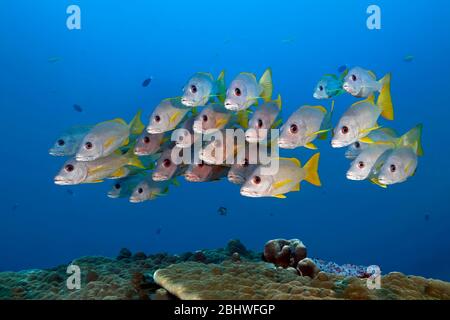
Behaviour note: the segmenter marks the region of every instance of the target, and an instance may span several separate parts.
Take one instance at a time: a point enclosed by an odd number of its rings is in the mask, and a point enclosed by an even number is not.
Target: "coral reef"
[[[172,265],[166,268],[157,270],[154,275],[155,282],[180,299],[195,300],[218,299],[281,299],[285,300],[310,299],[372,299],[376,300],[385,299],[450,299],[450,283],[436,280],[427,280],[423,278],[412,276],[408,277],[400,273],[395,272],[382,277],[382,290],[370,290],[367,286],[367,280],[355,277],[347,277],[319,272],[315,278],[299,276],[287,269],[275,268],[272,264],[248,261],[240,263],[226,261],[220,264],[205,264],[189,262]]]
[[[282,261],[278,265],[261,261],[261,254],[247,249],[239,240],[231,240],[225,248],[188,252],[178,255],[170,255],[166,253],[148,254],[122,249],[116,259],[101,257],[83,257],[70,262],[81,269],[81,288],[69,290],[67,286],[67,264],[50,269],[0,273],[0,299],[149,299],[156,300],[181,299],[450,299],[450,283],[393,272],[382,277],[380,290],[368,290],[365,267],[352,265],[340,265],[317,259],[306,258],[306,249],[300,240],[282,240],[278,239],[271,242],[264,254],[266,261],[275,257],[277,261]]]

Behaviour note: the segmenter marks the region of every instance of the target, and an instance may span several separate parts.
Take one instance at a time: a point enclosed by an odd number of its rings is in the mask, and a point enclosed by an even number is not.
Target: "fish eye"
[[[393,174],[396,170],[396,165],[395,164],[391,164],[390,166],[390,170]]]
[[[257,122],[257,126],[258,128],[262,128],[263,127],[263,123],[262,119],[258,119]]]
[[[139,188],[138,191],[139,194],[142,194],[143,192],[143,188]]]
[[[64,146],[65,145],[65,141],[63,139],[59,139],[57,142],[58,145],[60,146]]]
[[[356,81],[357,79],[356,75],[352,74],[351,77],[352,81]]]
[[[154,118],[155,122],[160,122],[161,118],[159,115],[155,115]]]
[[[84,146],[86,147],[84,148],[88,150],[92,149],[93,145],[91,142],[86,142]]]
[[[197,87],[195,85],[191,85],[190,89],[191,93],[195,94],[197,91]]]
[[[203,116],[202,114],[202,118],[203,122],[207,122],[208,121],[208,117],[205,113]]]
[[[114,186],[115,189],[119,190],[121,187],[122,186],[118,183],[117,182]]]
[[[246,158],[245,160],[244,158],[244,162],[243,166],[246,167],[249,165],[249,160]]]
[[[359,161],[358,164],[358,168],[362,169],[366,166],[365,165],[363,161]]]
[[[234,90],[234,94],[239,97],[240,95],[241,97],[241,90],[239,88],[235,88]]]
[[[163,163],[163,166],[167,168],[170,167],[171,163],[171,160],[169,159],[164,159],[162,165]]]
[[[69,164],[65,166],[65,171],[68,172],[72,172],[74,170],[74,166],[71,164]]]
[[[359,142],[357,142],[359,141],[355,142],[354,146],[356,147],[354,148],[358,148],[357,149],[361,147],[359,146],[361,146]]]
[[[254,176],[252,180],[254,184],[260,184],[261,182],[261,178],[258,176]]]
[[[298,132],[298,126],[296,124],[292,124],[290,127],[290,132],[294,134]]]
[[[147,136],[145,136],[143,140],[144,142],[144,143],[148,144],[150,142],[150,138]]]
[[[324,89],[322,85],[320,87],[319,85],[319,90],[322,91],[324,90],[322,89]]]
[[[347,134],[349,132],[349,128],[347,126],[343,126],[341,129],[342,134]]]

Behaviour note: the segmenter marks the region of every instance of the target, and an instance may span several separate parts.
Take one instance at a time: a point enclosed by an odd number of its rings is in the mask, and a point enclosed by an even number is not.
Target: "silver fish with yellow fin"
[[[146,129],[148,133],[153,134],[157,134],[166,132],[175,129],[183,120],[186,114],[193,109],[187,107],[182,104],[179,98],[170,98],[162,101],[155,109],[152,114],[150,118],[150,122]]]
[[[253,113],[251,118],[248,122],[248,129],[246,132],[246,140],[250,143],[254,143],[263,141],[267,139],[268,135],[268,131],[271,129],[278,128],[282,122],[280,115],[282,106],[281,97],[279,94],[276,100],[267,102],[257,108]]]
[[[181,103],[186,106],[190,107],[205,106],[208,102],[216,100],[213,98],[217,97],[219,101],[223,104],[225,99],[226,90],[225,81],[225,73],[223,70],[215,81],[213,77],[210,73],[199,72],[193,75],[186,84],[183,89],[183,95],[181,98]]]
[[[292,191],[300,191],[300,182],[303,180],[307,181],[316,186],[321,186],[320,179],[318,173],[318,165],[320,154],[316,152],[306,164],[302,167],[299,160],[295,158],[279,158],[279,168],[277,173],[272,175],[266,175],[262,173],[262,166],[260,166],[249,176],[247,180],[241,188],[241,195],[249,197],[267,197],[286,198],[285,194]]]

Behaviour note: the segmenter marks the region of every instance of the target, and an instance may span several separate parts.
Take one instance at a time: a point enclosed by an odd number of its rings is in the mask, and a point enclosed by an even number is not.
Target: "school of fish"
[[[224,179],[240,186],[240,194],[247,197],[265,197],[286,198],[287,193],[300,190],[300,181],[306,181],[315,186],[322,186],[318,172],[320,153],[315,153],[303,166],[298,158],[275,157],[279,167],[275,173],[268,174],[265,170],[269,165],[257,159],[249,162],[251,151],[275,145],[281,149],[294,149],[302,147],[317,151],[316,139],[325,140],[330,133],[332,148],[348,147],[344,156],[352,161],[346,175],[349,180],[366,180],[381,187],[403,182],[415,174],[418,164],[418,157],[424,155],[421,143],[422,125],[417,125],[401,136],[393,129],[379,124],[381,118],[391,121],[395,118],[390,90],[391,80],[390,73],[378,80],[374,72],[358,67],[350,68],[340,67],[340,75],[328,74],[323,76],[317,84],[313,93],[313,99],[331,99],[329,110],[323,105],[302,105],[284,121],[281,115],[282,105],[281,95],[273,96],[272,72],[269,67],[258,80],[254,73],[241,72],[226,86],[224,70],[215,78],[211,73],[197,72],[184,85],[182,95],[162,100],[152,111],[147,126],[142,123],[140,110],[129,123],[119,117],[96,124],[71,127],[61,134],[49,151],[50,155],[68,158],[53,180],[58,185],[72,185],[102,182],[106,179],[113,179],[111,188],[107,195],[111,198],[126,198],[134,204],[167,195],[171,186],[179,186],[178,177],[183,176],[187,182],[206,182]],[[332,121],[336,96],[348,94],[360,99],[346,109],[333,127]],[[234,139],[207,139],[216,134],[225,134],[226,129],[242,129],[245,133],[245,143],[238,144]],[[279,129],[278,137],[272,137],[270,129]],[[199,143],[201,147],[197,151],[193,146]]]

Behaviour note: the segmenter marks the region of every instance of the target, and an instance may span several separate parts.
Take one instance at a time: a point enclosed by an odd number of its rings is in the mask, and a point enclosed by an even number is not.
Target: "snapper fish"
[[[393,110],[390,88],[391,78],[391,74],[389,73],[379,80],[373,72],[359,67],[355,67],[350,70],[344,79],[343,89],[355,97],[366,98],[379,91],[379,95],[377,105],[379,105],[382,110]],[[383,116],[389,120],[393,120],[394,116],[393,112],[387,112]]]
[[[389,185],[403,182],[415,174],[418,163],[418,156],[423,156],[423,150],[421,142],[422,130],[422,124],[419,124],[397,140],[396,146],[388,156],[380,170],[377,178],[372,179],[372,182],[383,185]]]
[[[53,156],[74,156],[78,150],[84,138],[87,134],[94,126],[75,126],[68,129],[63,133],[58,138],[52,147],[49,151],[49,154]]]
[[[303,106],[293,113],[281,128],[281,132],[278,141],[279,148],[292,149],[302,146],[314,150],[318,148],[312,142],[318,137],[321,139],[326,139],[328,131],[332,130],[331,119],[334,107],[334,100],[330,112],[322,106]]]
[[[181,98],[181,103],[186,106],[189,107],[205,106],[209,101],[214,101],[214,98],[217,97],[219,101],[223,104],[225,100],[225,93],[226,89],[225,82],[225,71],[222,71],[216,81],[210,73],[199,72],[194,74],[189,80],[183,89],[183,95]]]
[[[131,176],[119,179],[113,184],[107,195],[108,195],[109,198],[129,198],[137,185],[143,179],[143,175],[139,175]]]
[[[156,134],[151,134],[145,131],[137,138],[134,148],[134,153],[139,156],[145,156],[152,155],[160,151],[163,144],[167,142],[169,139],[164,133]]]
[[[279,168],[277,173],[273,175],[263,175],[261,170],[263,166],[259,166],[248,178],[241,188],[241,195],[249,197],[267,197],[286,198],[285,194],[292,191],[300,191],[300,182],[304,180],[316,186],[321,186],[320,179],[318,173],[318,165],[320,154],[316,153],[303,167],[298,159],[294,158],[279,158]]]
[[[227,135],[223,129],[220,136],[214,136],[215,140],[211,138],[210,142],[205,144],[199,154],[199,159],[203,161],[208,164],[215,165],[220,165],[224,164],[235,163],[235,159],[239,152],[246,149],[246,143],[235,143],[234,135],[232,136]],[[233,138],[230,140],[228,139]]]
[[[327,74],[322,77],[317,84],[313,94],[313,97],[317,99],[329,99],[340,95],[346,92],[343,88],[344,79],[349,71],[345,69],[339,77],[333,74]]]
[[[147,132],[151,134],[157,134],[166,132],[175,129],[183,120],[185,116],[191,109],[186,107],[181,103],[179,98],[170,98],[162,101],[155,109],[152,114],[150,118],[150,122],[146,129]]]
[[[383,109],[382,107],[387,105],[382,105],[378,104],[379,98],[376,104],[374,101],[374,95],[371,95],[370,97],[364,100],[357,102],[350,106],[340,119],[338,124],[334,129],[333,139],[332,139],[331,144],[333,148],[338,148],[348,146],[357,141],[368,143],[372,143],[370,139],[364,139],[368,134],[380,128],[377,122],[380,115],[387,119],[393,118],[393,109]]]
[[[174,155],[183,156],[184,149],[180,147],[176,146],[171,146],[173,147],[166,148],[162,153],[156,164],[155,169],[152,174],[152,179],[155,181],[163,181],[172,179],[174,177],[181,175],[186,171],[188,166],[182,163],[177,165],[173,160]]]
[[[370,143],[366,143],[357,141],[351,144],[348,148],[345,153],[345,157],[350,160],[354,160],[358,155],[369,147],[372,143],[379,142],[384,142],[391,143],[395,141],[398,137],[397,133],[393,129],[384,127],[371,132],[366,138],[366,141],[372,142]]]
[[[74,158],[67,161],[54,179],[55,184],[60,185],[74,185],[84,183],[96,183],[101,182],[106,178],[121,178],[126,176],[130,173],[126,166],[134,166],[141,169],[146,169],[142,163],[133,152],[131,147],[126,154],[122,154],[120,150],[118,150],[110,155],[96,160],[88,161],[79,161]]]
[[[267,102],[263,104],[254,111],[251,118],[248,122],[248,129],[250,129],[246,131],[246,141],[250,143],[254,143],[263,141],[267,139],[268,135],[268,131],[273,128],[277,128],[282,122],[280,115],[282,106],[281,97],[279,94],[276,100]]]
[[[238,160],[232,165],[228,173],[227,177],[230,182],[235,184],[239,184],[239,185],[243,184],[258,166],[259,162],[258,159],[252,159],[251,155],[258,156],[258,149],[250,151],[250,148],[246,147],[245,152],[245,156],[242,162]],[[257,148],[261,147],[258,144]]]
[[[130,203],[139,203],[150,200],[153,200],[159,197],[167,195],[169,191],[169,187],[172,181],[156,181],[152,180],[151,176],[146,176],[142,181],[137,184],[132,193],[129,199]]]
[[[193,126],[193,131],[197,133],[210,134],[218,131],[227,127],[231,125],[238,124],[245,128],[247,127],[248,118],[248,114],[245,110],[235,113],[227,109],[221,104],[211,104],[202,109],[195,119]]]
[[[386,154],[389,150],[394,149],[392,145],[387,144],[379,145],[373,144],[368,146],[365,150],[361,152],[351,164],[349,169],[346,174],[347,179],[352,180],[365,180],[371,178],[373,173],[376,172],[377,164],[382,163],[382,156]]]
[[[129,125],[124,120],[119,118],[97,124],[84,137],[75,157],[77,161],[92,161],[100,158],[109,156],[120,147],[128,145],[130,140],[130,135],[140,135],[144,128],[144,126],[140,120],[141,112],[139,110]]]
[[[254,74],[245,72],[239,74],[231,83],[226,93],[225,108],[234,111],[244,110],[257,103],[258,99],[261,98],[267,102],[271,100],[273,88],[272,79],[272,73],[268,67],[258,82]]]
[[[191,164],[187,170],[184,175],[186,180],[190,182],[202,182],[215,181],[227,176],[227,173],[229,169],[228,167],[224,166],[209,165],[202,162],[198,164]]]
[[[190,117],[181,124],[179,129],[175,130],[172,134],[171,139],[173,141],[175,141],[176,146],[180,147],[181,148],[187,148],[194,144],[201,136],[202,135],[196,135],[193,128],[195,120],[198,117],[191,116],[193,117]]]

